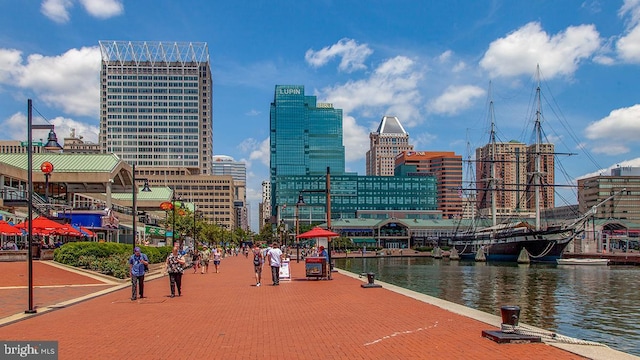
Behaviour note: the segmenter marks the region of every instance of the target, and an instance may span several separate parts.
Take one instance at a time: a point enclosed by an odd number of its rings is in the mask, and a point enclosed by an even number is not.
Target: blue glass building
[[[432,176],[413,177],[409,176],[384,177],[378,176],[359,176],[355,173],[345,173],[345,151],[343,143],[342,118],[342,110],[334,108],[332,104],[318,103],[315,96],[304,95],[304,86],[296,85],[276,85],[274,99],[270,109],[270,145],[271,205],[273,221],[292,229],[296,218],[296,205],[301,194],[305,204],[298,207],[298,220],[304,224],[318,224],[326,221],[326,177],[330,173],[331,219],[341,219],[355,218],[357,210],[436,210],[437,206],[436,178]]]

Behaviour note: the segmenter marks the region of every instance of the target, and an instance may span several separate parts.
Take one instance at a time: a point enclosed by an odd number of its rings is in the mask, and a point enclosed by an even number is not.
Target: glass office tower
[[[323,103],[317,103],[316,96],[305,96],[303,86],[276,85],[274,99],[270,109],[270,166],[272,183],[275,176],[288,175],[325,175],[328,166],[332,174],[343,174],[345,169],[345,152],[343,144],[342,127],[342,110],[333,108],[333,104]]]
[[[345,173],[345,152],[343,144],[342,127],[342,110],[333,108],[333,104],[323,103],[318,103],[315,96],[306,96],[302,85],[276,85],[273,102],[270,108],[270,171],[272,187],[272,215],[278,217],[279,189],[283,186],[277,181],[277,177],[296,175],[323,176],[330,169],[331,174],[340,175]]]

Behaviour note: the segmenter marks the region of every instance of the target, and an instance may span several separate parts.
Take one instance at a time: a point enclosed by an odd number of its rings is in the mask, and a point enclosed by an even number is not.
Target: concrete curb
[[[463,316],[485,323],[494,327],[501,328],[502,321],[501,317],[493,315],[444,300],[399,287],[395,285],[376,280],[376,283],[381,285],[386,289],[438,307],[456,314]],[[594,360],[608,360],[612,359],[627,360],[636,360],[640,359],[639,357],[616,350],[605,345],[599,346],[551,342],[543,341],[548,345]],[[359,275],[338,268],[338,273],[352,278],[361,279]],[[541,332],[547,333],[549,331],[524,324],[529,328]]]

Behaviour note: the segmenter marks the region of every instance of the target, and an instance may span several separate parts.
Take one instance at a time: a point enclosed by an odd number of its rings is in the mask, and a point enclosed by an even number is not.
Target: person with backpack
[[[261,278],[262,268],[264,261],[263,253],[262,252],[257,243],[254,243],[254,246],[252,250],[253,256],[253,261],[254,269],[256,280],[256,287],[262,286],[261,285]]]

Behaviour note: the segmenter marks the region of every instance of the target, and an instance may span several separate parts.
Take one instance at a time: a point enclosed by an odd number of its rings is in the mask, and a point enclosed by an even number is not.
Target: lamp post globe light
[[[61,150],[62,148],[57,142],[57,138],[54,131],[54,125],[48,124],[40,124],[34,125],[32,122],[32,114],[33,108],[31,99],[28,99],[27,104],[28,108],[27,125],[27,183],[28,200],[27,251],[28,275],[28,308],[24,313],[31,314],[38,312],[34,307],[33,296],[33,251],[32,247],[33,235],[33,227],[32,223],[33,217],[33,149],[33,139],[32,130],[50,130],[49,134],[48,141],[44,148],[47,150]],[[51,163],[51,172],[54,166]]]

